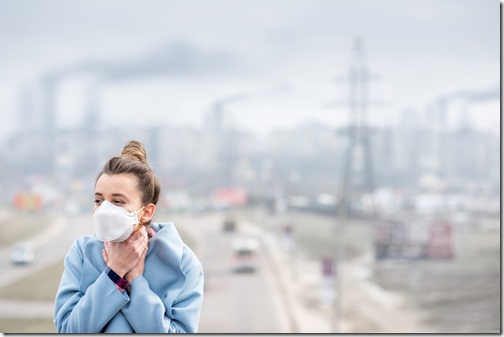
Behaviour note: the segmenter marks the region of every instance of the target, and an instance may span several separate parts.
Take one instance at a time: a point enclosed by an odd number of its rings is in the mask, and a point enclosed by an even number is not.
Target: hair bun
[[[125,145],[121,154],[121,157],[124,157],[129,158],[133,160],[137,160],[142,162],[147,163],[147,157],[145,147],[139,142],[135,140],[132,140]]]

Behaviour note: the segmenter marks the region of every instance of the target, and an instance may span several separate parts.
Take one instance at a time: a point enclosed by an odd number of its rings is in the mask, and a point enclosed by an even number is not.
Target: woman
[[[120,157],[114,157],[107,162],[95,183],[95,203],[93,216],[95,236],[82,236],[74,242],[64,260],[64,270],[56,297],[54,321],[58,332],[69,333],[95,333],[100,332],[135,333],[197,332],[203,296],[203,271],[200,263],[194,254],[182,241],[173,224],[151,223],[160,193],[160,184],[146,160],[146,153],[142,144],[132,140],[124,148]]]

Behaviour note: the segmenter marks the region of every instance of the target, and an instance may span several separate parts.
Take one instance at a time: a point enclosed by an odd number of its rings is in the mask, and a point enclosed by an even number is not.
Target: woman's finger
[[[105,262],[106,263],[108,263],[108,257],[107,253],[105,249],[102,249],[102,255]]]
[[[156,232],[151,228],[149,228],[151,227],[147,228],[147,232],[149,236],[150,235],[151,238],[155,236]]]

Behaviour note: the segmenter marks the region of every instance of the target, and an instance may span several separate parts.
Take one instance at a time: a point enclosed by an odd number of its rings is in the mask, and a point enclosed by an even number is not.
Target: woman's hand
[[[136,265],[126,274],[124,278],[131,284],[135,278],[143,274],[144,270],[145,258],[148,251],[148,244],[146,248],[145,248],[143,253]],[[148,233],[148,237],[152,237],[156,234],[154,230],[152,228],[143,226],[146,230],[147,235]]]
[[[128,272],[126,274],[124,277],[127,281],[131,284],[135,278],[143,274],[144,270],[144,268],[145,258],[148,251],[148,245],[144,250],[136,265]]]
[[[124,279],[126,274],[135,269],[134,273],[127,278],[126,278],[129,282],[133,280],[131,276],[137,276],[143,273],[144,260],[148,249],[148,245],[147,232],[145,226],[140,226],[128,239],[122,242],[105,242],[102,253],[105,263],[115,272]]]

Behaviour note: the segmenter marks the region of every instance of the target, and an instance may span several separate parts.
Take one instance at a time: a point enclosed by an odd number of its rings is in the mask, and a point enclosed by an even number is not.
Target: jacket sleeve
[[[58,333],[97,333],[103,330],[106,325],[130,300],[126,292],[120,292],[116,287],[113,281],[103,272],[95,280],[83,293],[80,286],[83,276],[84,260],[82,247],[85,243],[81,241],[76,241],[72,246],[65,258],[64,263],[64,270],[56,297],[55,304],[54,322]]]
[[[201,264],[197,263],[191,267],[185,275],[185,281],[184,286],[178,295],[172,303],[165,303],[153,292],[149,288],[148,281],[142,276],[137,277],[132,283],[130,293],[131,301],[121,310],[136,333],[197,333],[203,296],[203,270]]]

